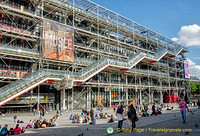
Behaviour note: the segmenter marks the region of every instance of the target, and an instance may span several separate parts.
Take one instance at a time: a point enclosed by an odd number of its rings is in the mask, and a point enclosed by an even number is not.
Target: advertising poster
[[[184,62],[184,66],[185,74],[185,78],[190,78],[189,67],[189,66],[188,62]]]
[[[50,59],[66,61],[72,62],[74,61],[73,48],[73,35],[74,33],[72,28],[66,26],[50,21],[44,20],[43,23],[43,57]]]

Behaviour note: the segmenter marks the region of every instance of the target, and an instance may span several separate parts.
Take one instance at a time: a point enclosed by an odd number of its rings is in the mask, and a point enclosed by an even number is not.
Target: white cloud
[[[187,46],[200,46],[200,26],[196,24],[192,24],[194,25],[182,26],[179,32],[178,33],[179,38],[173,37],[175,38],[170,39],[172,40],[179,43],[184,45]]]
[[[172,41],[177,42],[179,41],[179,39],[174,37],[174,38],[171,39]]]
[[[200,65],[196,65],[196,63],[187,58],[187,60],[189,64],[189,68],[190,74],[191,76],[195,76],[199,78],[200,80]]]

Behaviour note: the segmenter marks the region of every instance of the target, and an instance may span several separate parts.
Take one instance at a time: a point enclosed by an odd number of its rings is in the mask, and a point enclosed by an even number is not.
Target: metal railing
[[[137,61],[143,57],[153,58],[152,59],[156,60],[162,56],[165,51],[166,53],[165,49],[162,49],[157,52],[159,53],[154,56],[149,54],[148,54],[140,52],[139,53],[132,56],[129,60],[130,61],[125,62],[117,60],[109,59],[104,58],[83,69],[81,72],[77,73],[73,73],[69,72],[53,70],[39,70],[34,73],[25,76],[20,80],[17,81],[12,84],[7,85],[1,88],[0,91],[0,98],[1,100],[22,90],[38,82],[44,78],[44,77],[53,76],[62,77],[65,75],[71,75],[71,78],[77,78],[83,80],[88,77],[91,73],[95,72],[102,67],[106,65],[117,65],[123,67],[131,68],[131,66],[136,65],[136,61],[137,63],[140,61]],[[175,53],[178,52],[181,47],[178,47],[173,54],[177,54]],[[154,74],[157,74],[157,72],[151,71],[147,71]],[[136,71],[146,72],[148,72],[143,70],[138,70]],[[165,76],[167,74],[165,73],[160,73],[160,74]]]

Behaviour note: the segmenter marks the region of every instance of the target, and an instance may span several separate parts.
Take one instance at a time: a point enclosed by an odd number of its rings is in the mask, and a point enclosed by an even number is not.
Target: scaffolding
[[[54,103],[60,103],[55,108],[72,109],[86,107],[90,108],[100,105],[111,107],[120,103],[127,104],[134,102],[138,104],[151,103],[164,103],[164,95],[175,93],[178,97],[178,93],[186,89],[187,85],[184,73],[184,54],[188,49],[179,44],[174,42],[158,33],[135,22],[95,3],[88,0],[1,0],[0,9],[0,47],[1,61],[0,66],[1,90],[1,101],[6,100],[12,95],[12,99],[19,96],[17,92],[25,93],[39,85],[38,89],[42,93],[40,88],[41,84],[55,88],[60,91],[60,101]],[[68,52],[69,60],[65,61],[62,57],[62,47],[56,46],[63,43],[68,47],[72,45]],[[57,59],[51,57],[54,55],[45,56],[50,44],[55,44],[56,55]],[[66,35],[71,33],[71,40],[66,41],[62,39],[62,34]],[[46,31],[51,32],[56,31],[60,31],[55,35],[48,35]],[[64,84],[69,81],[73,87]],[[38,95],[38,104],[40,100]]]

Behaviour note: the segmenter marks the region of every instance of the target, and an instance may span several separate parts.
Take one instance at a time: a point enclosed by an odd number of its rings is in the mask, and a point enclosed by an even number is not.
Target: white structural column
[[[67,110],[69,110],[70,109],[69,100],[70,99],[69,94],[69,89],[67,92],[67,108],[68,106]]]
[[[64,88],[61,92],[61,109],[64,110],[66,109],[65,102],[65,90]]]
[[[154,103],[154,91],[152,91],[151,94],[151,102]]]
[[[129,97],[128,96],[128,89],[126,87],[126,100],[127,106],[129,104],[128,101]]]
[[[111,98],[112,100],[111,92],[111,88],[109,88],[109,95],[110,97],[109,102],[110,102],[109,106],[111,107]]]
[[[137,86],[136,86],[135,90],[135,94],[136,104],[138,104],[138,97]]]
[[[71,108],[73,112],[74,106],[74,89],[72,87],[72,101],[71,105],[72,103]]]
[[[163,97],[162,90],[160,90],[160,102],[162,105],[163,101]]]
[[[88,91],[87,95],[88,93],[87,98],[87,108],[91,108],[91,90],[88,90]]]
[[[153,102],[151,98],[151,94],[150,87],[148,89],[149,93],[149,97],[148,95],[149,100],[149,104],[151,104],[151,102]]]
[[[142,104],[142,97],[141,88],[140,91],[140,104]]]

